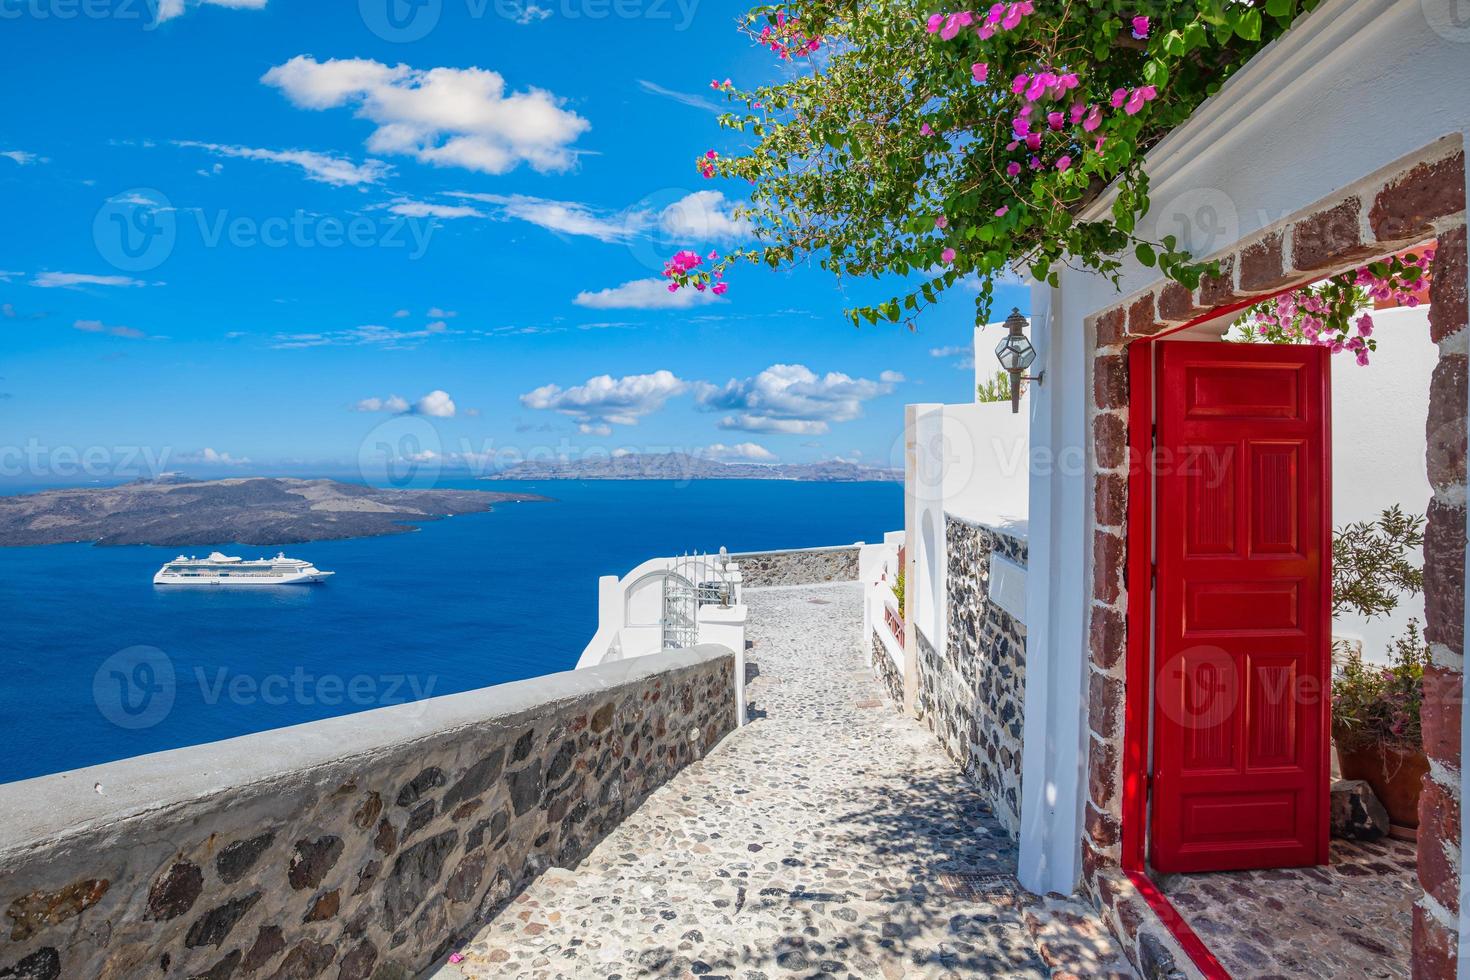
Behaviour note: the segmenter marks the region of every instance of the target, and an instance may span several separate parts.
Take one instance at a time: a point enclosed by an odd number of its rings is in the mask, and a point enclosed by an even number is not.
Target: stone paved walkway
[[[1324,867],[1165,876],[1161,889],[1235,978],[1410,978],[1410,959],[1413,903],[1422,892],[1416,875],[1416,845],[1393,839],[1365,842],[1332,840],[1330,866]]]
[[[1047,977],[1055,966],[1090,978],[1120,970],[1115,950],[1095,916],[1073,904],[1023,898],[1013,885],[1014,846],[931,735],[883,698],[869,671],[861,636],[861,591],[855,584],[749,590],[751,661],[758,672],[747,688],[755,720],[654,794],[574,870],[553,869],[540,877],[465,948],[463,962],[440,970],[441,978],[727,976],[751,980],[781,977]]]

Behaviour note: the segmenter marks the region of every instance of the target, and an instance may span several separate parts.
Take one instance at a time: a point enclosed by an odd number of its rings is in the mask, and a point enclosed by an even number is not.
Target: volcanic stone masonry
[[[1026,633],[1022,623],[990,600],[988,592],[992,554],[999,554],[1024,567],[1029,559],[1026,542],[993,528],[946,516],[947,575],[947,633],[941,654],[932,639],[917,631],[917,710],[952,758],[977,782],[1007,832],[1015,839],[1019,832]]]
[[[572,867],[660,785],[713,748],[734,727],[733,656],[722,650],[673,653],[665,666],[601,668],[544,678],[548,700],[448,732],[413,729],[381,750],[282,771],[199,799],[185,793],[140,812],[48,830],[30,842],[6,835],[0,855],[0,906],[9,920],[0,932],[0,979],[163,977],[405,979],[430,966],[549,867]],[[319,737],[300,732],[352,719],[335,719],[287,731],[306,743]],[[200,746],[198,769],[215,763],[214,746]],[[35,786],[74,793],[56,777],[43,777]],[[354,717],[359,725],[390,720],[376,712]],[[284,733],[262,733],[262,752]],[[109,766],[79,774],[88,784]],[[6,818],[19,804],[5,800]]]
[[[871,663],[874,675],[897,706],[902,707],[904,699],[904,683],[901,670],[896,666],[881,639],[875,632],[871,637]],[[886,628],[885,624],[877,628]]]
[[[730,556],[739,563],[745,587],[759,587],[815,584],[857,581],[859,549],[856,545],[843,547],[740,554]]]

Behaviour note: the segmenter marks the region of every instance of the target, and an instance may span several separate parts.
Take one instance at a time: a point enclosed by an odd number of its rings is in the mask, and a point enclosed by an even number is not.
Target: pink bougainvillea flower
[[[1029,161],[1030,168],[1034,170],[1042,168],[1042,160],[1037,156],[1033,155]]]
[[[921,125],[920,129],[921,135],[928,136],[933,135],[933,128],[926,122]]]
[[[973,15],[968,12],[962,11],[949,15],[940,33],[941,38],[945,40],[951,40],[965,27],[970,25],[973,21]]]
[[[1111,96],[1111,105],[1115,108],[1120,108],[1128,98],[1128,90],[1123,88],[1115,89]]]
[[[718,252],[715,250],[711,250],[707,257],[709,260],[714,261],[718,259]]]
[[[1058,77],[1057,83],[1063,90],[1071,90],[1076,88],[1079,84],[1079,76],[1074,72],[1068,72]]]
[[[934,224],[937,229],[945,229],[949,224],[947,216],[941,214],[935,218]]]
[[[1047,123],[1050,128],[1058,131],[1062,129],[1065,121],[1063,113],[1059,112],[1050,112],[1047,117]]]
[[[1030,121],[1023,115],[1018,115],[1013,120],[1013,132],[1018,137],[1025,137],[1029,133],[1030,127]]]
[[[929,34],[938,33],[943,26],[945,21],[945,16],[940,13],[931,14],[927,21],[926,28]]]
[[[1060,171],[1067,171],[1070,167],[1072,163],[1072,157],[1064,155],[1056,161],[1056,169]]]
[[[1007,165],[1006,169],[1007,175],[1014,176],[1019,175],[1022,169],[1021,165],[1017,162],[1013,161]]]
[[[1035,150],[1040,148],[1042,141],[1040,133],[1031,133],[1026,136],[1025,143],[1029,149]]]
[[[996,24],[1000,23],[1004,16],[1006,8],[1005,3],[995,3],[990,8],[987,15],[987,22],[991,24]]]
[[[1020,74],[1015,77],[1012,84],[1011,89],[1014,94],[1020,94],[1026,90],[1030,81],[1028,76],[1024,74]]]
[[[981,40],[987,40],[994,36],[996,29],[994,25],[988,24],[984,24],[977,29],[977,34]]]
[[[712,160],[717,159],[718,155],[717,151],[710,149],[705,154],[706,158]]]
[[[1142,40],[1148,37],[1150,26],[1150,17],[1141,15],[1133,17],[1131,22],[1133,39]]]
[[[983,83],[988,79],[988,63],[983,62],[979,62],[972,65],[972,76],[976,82]]]
[[[1019,141],[1013,140],[1007,144],[1005,148],[1007,152],[1012,152],[1017,149],[1019,145]]]
[[[1365,313],[1356,320],[1359,334],[1363,337],[1371,337],[1374,325],[1371,315]]]
[[[1029,11],[1023,8],[1029,8],[1031,4],[1011,3],[1007,9],[1001,23],[1001,27],[1006,30],[1011,30],[1018,26],[1024,14]]]
[[[995,217],[1002,217],[1006,215],[1009,210],[1009,206],[1002,206],[994,211]]]
[[[1102,114],[1099,106],[1093,104],[1090,108],[1082,122],[1083,130],[1089,132],[1093,132],[1100,126],[1102,119]]]
[[[1101,153],[1105,142],[1105,137],[1099,136],[1096,140],[1094,146],[1095,152]]]
[[[1087,110],[1086,104],[1079,102],[1073,104],[1069,111],[1069,117],[1071,124],[1075,125],[1080,122]]]
[[[680,286],[677,282],[670,282],[667,287],[668,292],[673,293],[677,292]]]
[[[956,251],[952,248],[945,248],[941,254],[941,260],[946,264],[952,264],[956,257]]]
[[[728,284],[724,282],[718,282],[713,285],[711,292],[717,296],[722,296],[728,291]]]
[[[448,962],[452,964],[458,964],[464,960],[464,954],[459,952],[453,952],[448,958]]]

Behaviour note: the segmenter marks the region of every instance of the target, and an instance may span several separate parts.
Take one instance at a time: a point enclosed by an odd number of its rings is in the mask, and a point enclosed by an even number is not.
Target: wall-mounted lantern
[[[1029,320],[1014,308],[1004,323],[1009,333],[996,347],[996,355],[1003,369],[1011,375],[1011,400],[1013,413],[1019,413],[1021,386],[1023,380],[1042,383],[1044,372],[1035,376],[1023,375],[1036,358],[1036,350],[1025,335]]]

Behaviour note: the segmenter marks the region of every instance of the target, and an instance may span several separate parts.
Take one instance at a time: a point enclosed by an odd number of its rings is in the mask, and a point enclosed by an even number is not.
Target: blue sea
[[[697,550],[751,551],[871,542],[903,524],[901,484],[829,484],[764,481],[504,483],[440,480],[440,487],[543,493],[554,502],[499,505],[492,513],[428,522],[410,534],[288,546],[284,551],[338,574],[324,586],[247,590],[155,589],[151,576],[178,548],[71,545],[0,549],[0,712],[6,734],[0,773],[3,782],[571,669],[596,628],[597,577],[625,573],[648,558]],[[277,549],[219,543],[219,550],[249,558],[273,555]],[[206,555],[210,546],[182,550]]]

